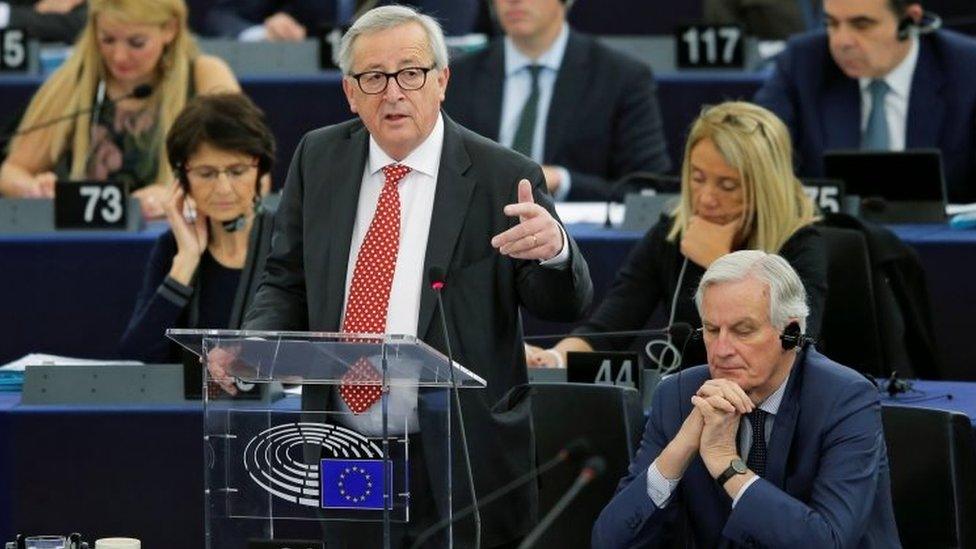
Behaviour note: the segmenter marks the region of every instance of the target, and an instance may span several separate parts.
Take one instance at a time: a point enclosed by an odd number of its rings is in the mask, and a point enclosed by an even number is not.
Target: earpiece
[[[906,15],[899,21],[896,36],[899,41],[904,41],[910,38],[913,26],[918,34],[927,34],[935,31],[941,28],[943,23],[941,16],[933,12],[923,11],[921,18],[917,23],[911,17]]]
[[[782,348],[787,351],[797,348],[803,349],[806,345],[814,343],[812,339],[805,336],[802,332],[798,322],[790,322],[784,329],[780,336]]]
[[[910,16],[904,16],[899,22],[897,28],[897,32],[896,36],[899,41],[903,41],[908,40],[911,34],[911,27],[915,24],[913,20]]]

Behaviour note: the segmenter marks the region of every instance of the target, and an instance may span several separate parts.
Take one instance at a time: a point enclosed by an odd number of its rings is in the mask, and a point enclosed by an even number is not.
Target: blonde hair
[[[681,199],[672,214],[674,222],[667,239],[673,242],[687,227],[689,220],[694,214],[690,188],[691,173],[690,152],[702,140],[709,139],[729,165],[738,171],[744,194],[745,209],[742,232],[745,248],[776,253],[795,231],[817,219],[813,202],[807,197],[793,171],[791,140],[786,126],[771,112],[759,106],[745,102],[726,102],[718,105],[704,108],[690,129],[681,170]]]
[[[156,68],[161,76],[150,100],[158,103],[159,110],[153,143],[157,144],[157,180],[167,181],[173,178],[166,157],[164,137],[186,102],[191,70],[191,61],[198,53],[196,44],[187,27],[187,9],[183,0],[89,0],[87,23],[75,44],[72,53],[62,66],[52,74],[33,97],[21,123],[22,128],[77,111],[93,108],[98,82],[105,80],[107,72],[99,51],[96,24],[97,16],[107,14],[125,23],[134,24],[163,25],[171,21],[176,24],[174,38],[164,49]],[[55,125],[51,130],[50,159],[53,166],[65,151],[71,149],[73,156],[70,172],[72,178],[85,178],[86,162],[90,145],[91,117],[82,115],[69,122]]]

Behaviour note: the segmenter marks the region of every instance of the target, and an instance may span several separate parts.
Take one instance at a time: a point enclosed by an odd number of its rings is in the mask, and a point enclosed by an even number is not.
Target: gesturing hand
[[[534,202],[531,184],[527,179],[522,179],[518,186],[518,203],[505,205],[504,212],[507,216],[519,216],[519,224],[493,237],[490,244],[501,253],[516,259],[537,260],[547,260],[553,258],[562,251],[563,241],[562,232],[557,221],[549,213],[546,209]]]

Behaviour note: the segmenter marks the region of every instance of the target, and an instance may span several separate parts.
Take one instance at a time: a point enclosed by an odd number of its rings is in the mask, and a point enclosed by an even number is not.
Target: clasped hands
[[[700,456],[712,477],[716,478],[728,467],[731,461],[739,456],[736,442],[738,429],[741,416],[754,411],[755,405],[742,388],[732,381],[721,379],[710,379],[703,384],[691,398],[692,410],[681,426],[678,433],[662,454],[677,455],[683,456],[678,463],[666,458],[666,463],[658,463],[663,475],[668,478],[679,478],[696,453]]]
[[[562,233],[559,224],[546,209],[534,202],[531,183],[525,178],[518,183],[518,202],[504,206],[504,213],[509,216],[518,216],[519,224],[491,238],[491,245],[502,254],[516,259],[545,261],[553,258],[561,252],[564,244]]]

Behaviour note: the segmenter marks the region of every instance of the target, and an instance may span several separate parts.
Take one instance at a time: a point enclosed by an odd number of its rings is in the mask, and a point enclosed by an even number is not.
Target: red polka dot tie
[[[410,168],[397,164],[392,164],[383,168],[386,181],[380,194],[376,210],[356,259],[342,330],[347,333],[385,333],[389,300],[398,252],[400,232],[400,202],[398,188],[398,182],[409,173]],[[359,359],[343,376],[340,385],[340,396],[354,414],[360,414],[368,409],[381,398],[380,374],[365,357]]]

